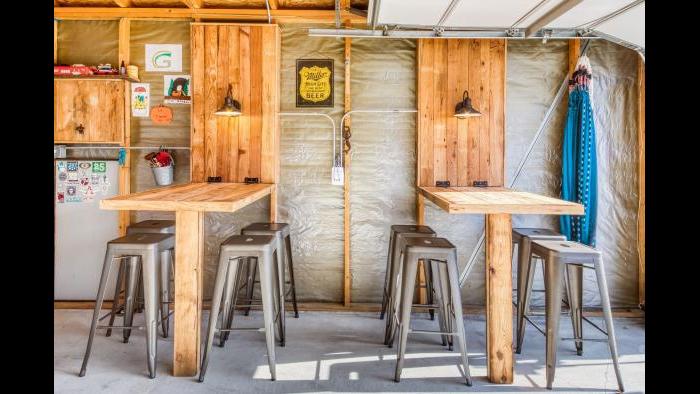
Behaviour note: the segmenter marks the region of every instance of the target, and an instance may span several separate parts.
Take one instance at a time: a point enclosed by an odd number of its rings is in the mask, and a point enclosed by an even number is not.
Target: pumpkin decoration
[[[171,123],[173,115],[172,109],[170,107],[163,105],[159,105],[152,108],[150,112],[150,117],[152,121],[156,124],[161,124],[166,125]]]

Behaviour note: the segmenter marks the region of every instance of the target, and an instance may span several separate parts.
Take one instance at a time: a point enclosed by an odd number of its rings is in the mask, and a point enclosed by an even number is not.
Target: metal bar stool
[[[114,263],[123,264],[122,259],[126,256],[132,273],[138,268],[142,271],[145,303],[145,321],[148,367],[150,377],[154,378],[156,374],[156,354],[157,342],[159,270],[162,265],[158,264],[160,252],[174,248],[174,235],[168,234],[130,234],[110,241],[107,245],[106,253],[95,304],[87,346],[79,377],[85,375],[95,333],[97,328],[115,328],[127,330],[144,327],[135,327],[129,322],[122,326],[97,326],[100,311],[104,298],[108,279]],[[125,315],[131,309],[127,306],[125,310]],[[133,290],[131,294],[136,294]]]
[[[389,301],[394,291],[393,282],[389,279],[396,276],[392,270],[399,258],[400,251],[398,245],[397,239],[404,237],[416,237],[435,236],[436,234],[430,227],[421,225],[392,225],[391,228],[385,273],[385,278],[383,291],[383,295],[380,319],[384,319],[385,314],[388,310]],[[431,303],[432,292],[428,290],[428,303]],[[434,320],[434,311],[430,309],[431,320]],[[424,274],[426,278],[426,283],[430,282],[427,272]]]
[[[289,300],[293,306],[295,318],[299,317],[296,294],[294,276],[292,251],[290,231],[290,226],[286,223],[254,223],[247,226],[241,230],[241,234],[250,235],[271,235],[276,237],[277,241],[278,258],[285,262],[289,273],[289,280],[284,282],[285,285],[289,285],[289,289],[284,292],[285,296],[285,300]],[[252,303],[253,287],[256,282],[257,274],[257,270],[253,263],[247,267],[247,276],[253,279],[246,281],[246,294],[248,301]],[[246,310],[246,315],[249,314],[250,306]]]
[[[212,297],[212,301],[206,340],[199,377],[199,381],[203,382],[207,367],[215,332],[219,330],[220,336],[225,332],[237,330],[258,331],[265,331],[269,367],[272,381],[276,380],[275,357],[275,333],[279,342],[284,343],[284,328],[282,324],[282,318],[284,314],[284,295],[280,290],[279,284],[284,271],[281,260],[276,258],[277,248],[276,237],[269,235],[235,235],[230,237],[221,244],[218,269]],[[257,258],[261,276],[260,280],[264,322],[264,328],[237,328],[223,327],[219,329],[216,326],[220,309],[227,310],[230,306],[231,299],[225,297],[225,287],[227,294],[231,294],[233,288],[238,281],[239,263],[242,259],[251,257]],[[222,308],[222,298],[225,303]]]
[[[426,333],[457,338],[467,385],[472,385],[469,369],[464,325],[462,313],[461,294],[458,279],[457,252],[455,247],[446,238],[426,237],[412,237],[405,240],[406,245],[401,257],[402,273],[400,282],[401,292],[400,313],[389,317],[389,319],[397,319],[399,328],[399,341],[395,377],[395,381],[399,383],[405,356],[408,333]],[[432,266],[438,290],[435,295],[442,307],[438,308],[440,320],[449,323],[439,331],[414,330],[410,328],[411,311],[413,299],[417,266],[419,260],[427,261]]]
[[[389,316],[393,316],[399,308],[401,288],[397,286],[402,270],[401,256],[407,239],[417,237],[434,237],[436,234],[430,227],[426,226],[404,225],[393,225],[391,230],[390,243],[390,250],[387,262],[387,269],[385,277],[385,288],[386,306],[383,306]],[[429,309],[431,316],[431,320],[434,320],[434,310],[440,307],[434,301],[434,292],[432,266],[426,262],[423,265],[424,275],[426,279],[427,297],[428,304],[413,304],[413,307],[421,307]],[[385,335],[384,344],[389,347],[393,346],[396,330],[396,320],[387,318],[385,326]],[[442,346],[449,345],[450,350],[452,350],[452,339],[448,336],[441,336]],[[439,321],[441,329],[443,329],[444,319]]]
[[[517,311],[516,334],[516,348],[515,353],[520,354],[524,337],[524,326],[529,314],[529,304],[531,297],[535,267],[530,268],[531,260],[531,244],[532,240],[566,240],[565,236],[552,230],[543,228],[513,228],[512,235],[513,248],[517,247],[518,251],[517,270],[517,286],[516,305]]]
[[[160,275],[160,291],[161,303],[160,312],[161,326],[163,338],[167,338],[169,334],[170,310],[170,305],[173,304],[172,294],[172,282],[174,279],[174,248],[170,250],[161,252],[160,259],[161,266]],[[131,224],[127,228],[127,234],[148,233],[154,233],[175,234],[175,220],[145,220]],[[139,285],[139,309],[142,309],[143,295],[143,287]],[[113,316],[109,324],[112,325]],[[108,337],[111,330],[108,330],[107,335]]]
[[[545,282],[546,336],[546,367],[547,389],[551,389],[555,372],[557,343],[559,339],[559,321],[562,301],[561,296],[563,279],[565,275],[572,279],[572,283],[580,282],[582,274],[582,267],[595,270],[603,311],[609,346],[620,391],[625,391],[619,369],[617,350],[605,271],[601,252],[588,246],[572,241],[550,240],[532,240],[531,247],[533,256],[538,256],[544,259]],[[581,306],[578,302],[578,297],[573,295],[572,285],[567,288],[572,311],[577,311],[571,314],[581,314]],[[577,338],[577,343],[583,339]]]

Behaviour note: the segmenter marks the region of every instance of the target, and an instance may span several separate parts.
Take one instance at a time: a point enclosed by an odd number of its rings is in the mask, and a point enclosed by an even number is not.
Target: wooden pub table
[[[513,317],[512,304],[512,214],[583,215],[584,207],[580,204],[526,192],[521,192],[502,187],[488,187],[484,188],[474,187],[418,187],[421,196],[428,199],[450,214],[486,214],[486,305],[487,373],[489,381],[493,383],[509,384],[513,382]]]
[[[122,210],[176,211],[175,294],[173,372],[174,376],[195,376],[198,372],[200,356],[200,336],[202,300],[202,279],[204,252],[204,234],[203,221],[205,212],[234,212],[274,192],[274,184],[211,183],[190,183],[167,187],[101,200],[100,209]]]

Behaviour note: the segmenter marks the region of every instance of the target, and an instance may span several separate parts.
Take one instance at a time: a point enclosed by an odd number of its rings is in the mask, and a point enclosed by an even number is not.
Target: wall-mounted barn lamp
[[[481,113],[474,108],[473,107],[467,90],[465,90],[463,94],[463,100],[456,105],[455,110],[454,116],[461,119],[463,118],[481,116]]]
[[[232,86],[233,85],[229,84],[228,89],[227,96],[226,96],[224,105],[215,112],[214,115],[232,117],[238,116],[242,115],[240,103],[232,98]]]

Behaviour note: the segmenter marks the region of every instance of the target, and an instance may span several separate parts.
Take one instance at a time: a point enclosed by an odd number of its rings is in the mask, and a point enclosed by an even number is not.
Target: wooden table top
[[[265,196],[269,195],[274,185],[268,184],[220,183],[188,183],[150,190],[101,200],[99,208],[110,210],[139,210],[168,211],[187,210],[209,212],[234,212]]]
[[[451,214],[494,214],[498,213],[519,214],[583,215],[584,207],[580,204],[527,192],[522,192],[502,187],[488,187],[484,188],[476,187],[418,187],[421,194],[444,210]]]

